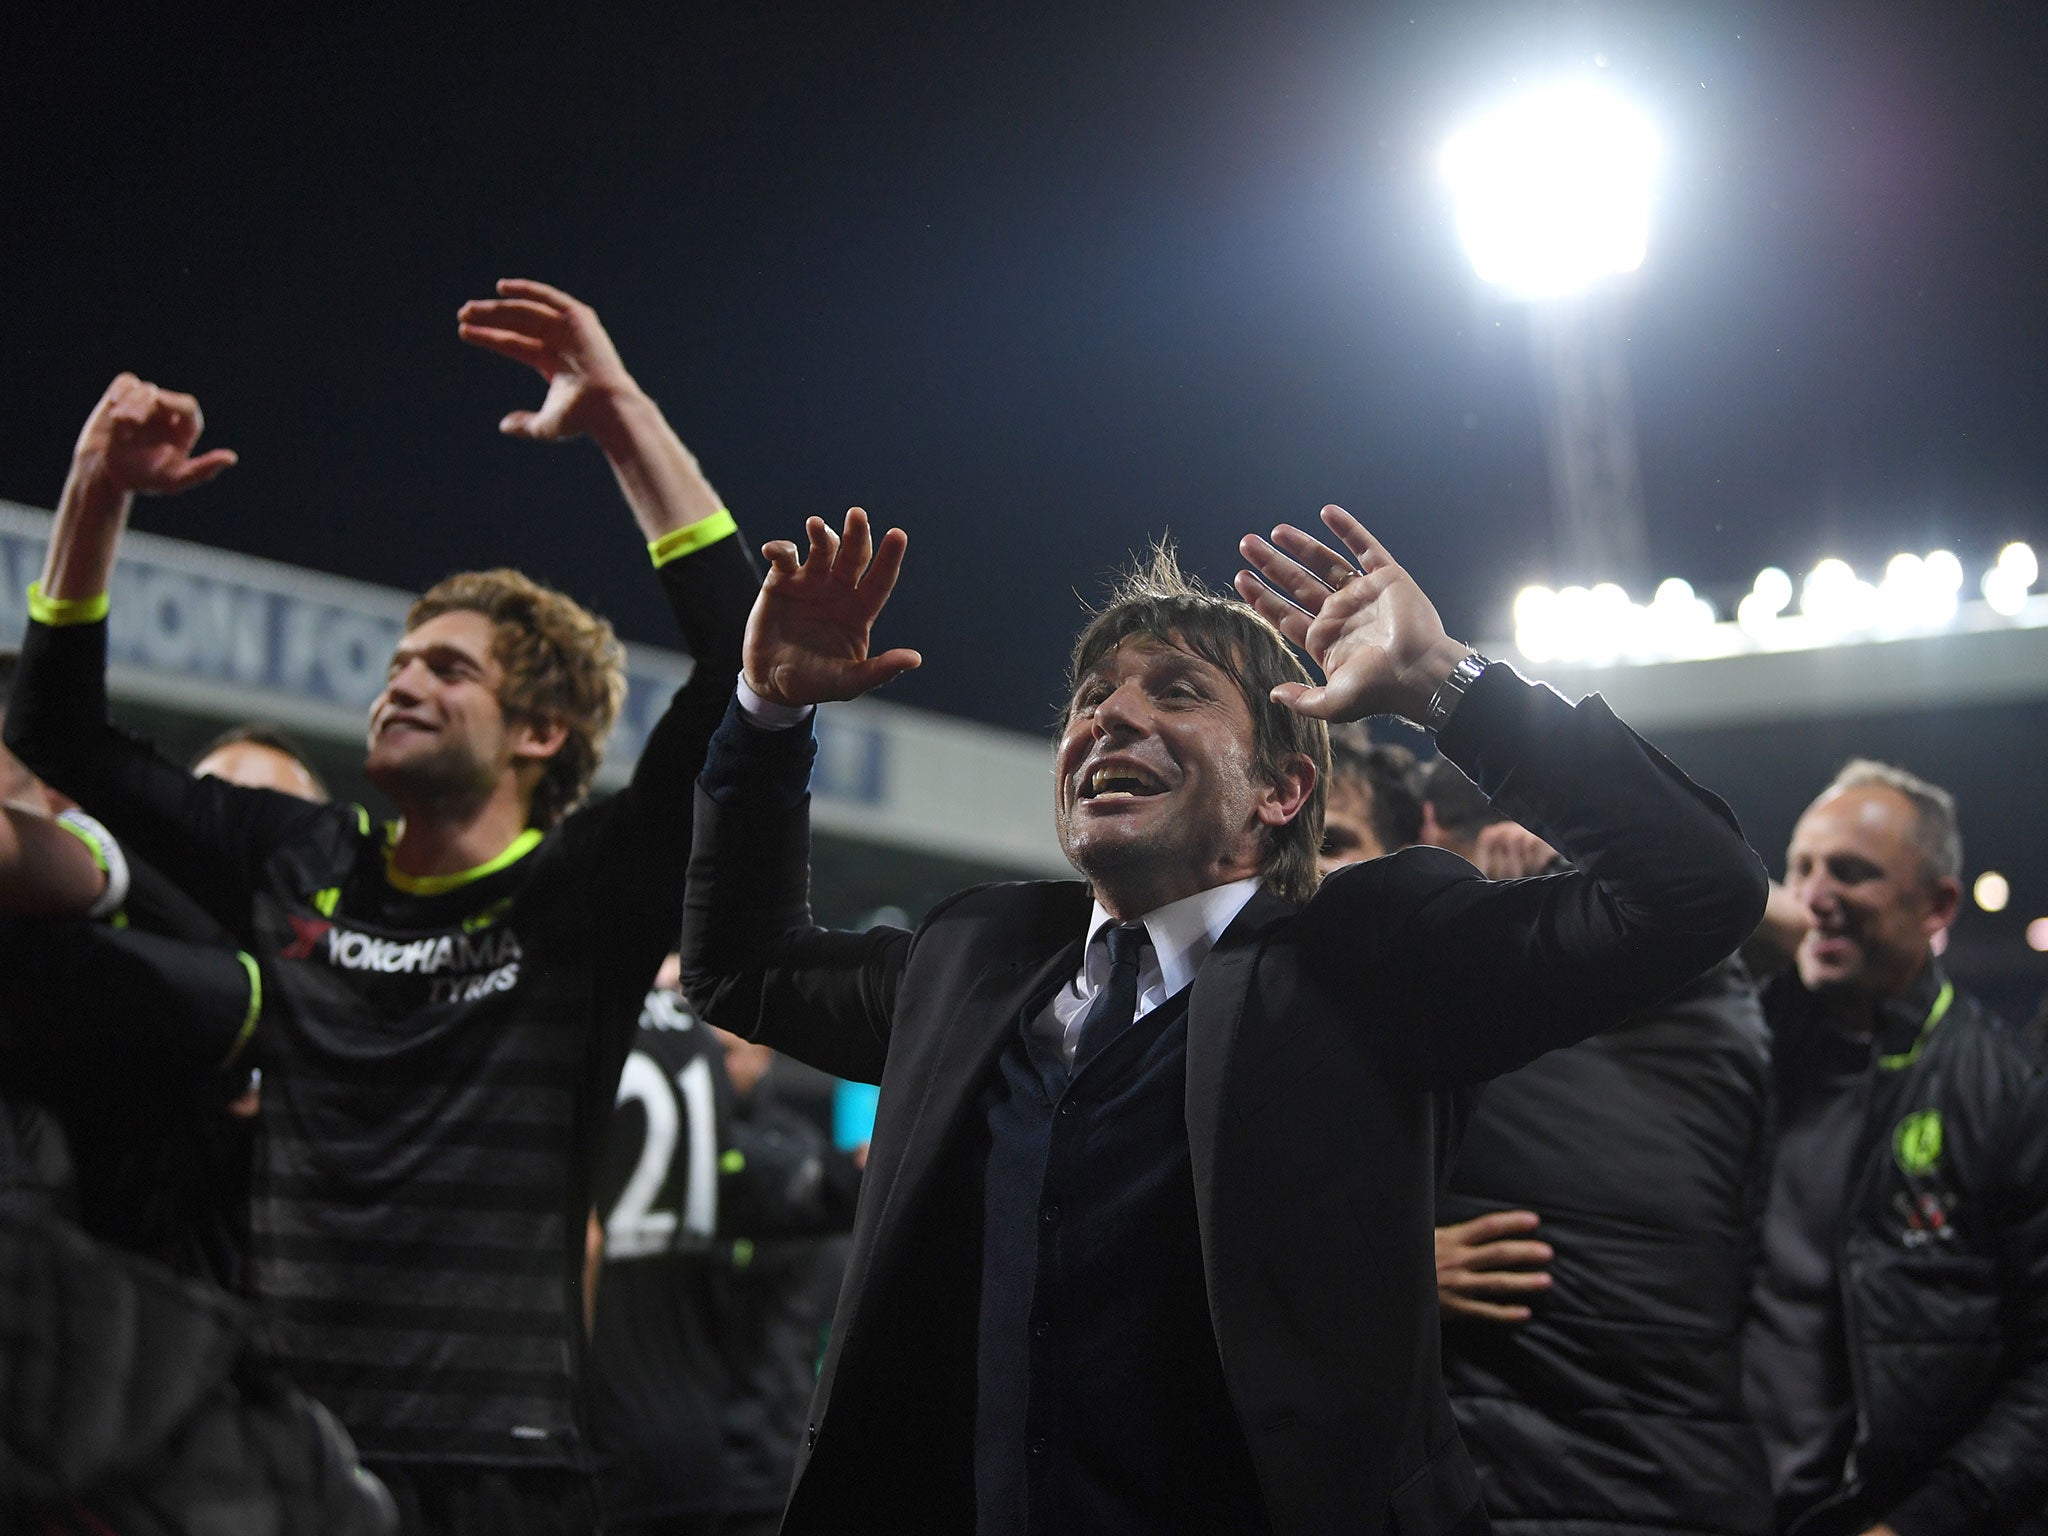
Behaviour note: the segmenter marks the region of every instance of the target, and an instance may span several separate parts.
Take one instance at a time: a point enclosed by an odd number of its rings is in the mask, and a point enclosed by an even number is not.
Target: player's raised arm
[[[724,506],[693,455],[627,369],[594,309],[558,288],[530,279],[499,280],[496,298],[468,301],[457,313],[462,340],[536,370],[548,383],[539,409],[510,411],[499,424],[505,435],[555,443],[586,435],[602,447],[646,540],[652,545],[720,515]]]
[[[44,569],[31,603],[38,618],[77,616],[103,607],[110,575],[135,494],[173,495],[205,484],[238,461],[232,449],[193,453],[205,424],[197,399],[123,373],[112,381],[81,429],[60,501]]]

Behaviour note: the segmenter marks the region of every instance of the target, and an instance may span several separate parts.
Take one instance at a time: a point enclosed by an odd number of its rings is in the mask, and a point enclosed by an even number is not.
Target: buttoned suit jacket
[[[1753,930],[1764,905],[1765,877],[1727,810],[1591,699],[1576,707],[1496,666],[1471,689],[1440,744],[1506,810],[1544,835],[1579,867],[1541,879],[1494,884],[1442,850],[1415,849],[1334,874],[1304,907],[1258,892],[1199,967],[1189,999],[1186,1118],[1210,1312],[1226,1382],[1276,1533],[1484,1530],[1476,1486],[1441,1387],[1431,1231],[1443,1095],[1611,1024],[1713,965]],[[1091,896],[1079,882],[980,887],[943,902],[913,931],[827,932],[809,924],[807,815],[766,788],[773,775],[734,762],[796,748],[729,719],[700,789],[684,936],[685,987],[708,1019],[839,1075],[882,1085],[849,1267],[784,1528],[789,1533],[973,1529],[972,1434],[980,1191],[962,1188],[960,1148],[976,1129],[976,1095],[1027,1011],[1078,969]]]

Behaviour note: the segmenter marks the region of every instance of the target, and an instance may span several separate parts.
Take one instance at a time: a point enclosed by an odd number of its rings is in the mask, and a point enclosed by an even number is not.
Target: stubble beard
[[[417,817],[443,811],[460,812],[487,800],[492,784],[485,768],[465,744],[441,740],[432,752],[410,754],[380,765],[373,749],[365,759],[364,776],[408,816]]]

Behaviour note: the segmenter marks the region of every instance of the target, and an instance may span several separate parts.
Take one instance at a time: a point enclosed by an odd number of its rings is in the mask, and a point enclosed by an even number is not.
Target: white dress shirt
[[[1261,881],[1255,876],[1202,891],[1145,914],[1141,919],[1148,941],[1140,960],[1136,1017],[1144,1016],[1188,985],[1217,941],[1258,889]],[[1115,921],[1097,901],[1091,915],[1082,967],[1032,1025],[1045,1038],[1057,1040],[1065,1063],[1071,1068],[1079,1042],[1081,1025],[1097,992],[1107,982],[1110,965],[1107,942],[1095,942],[1104,928]]]
[[[1147,943],[1141,954],[1135,1017],[1143,1017],[1189,984],[1217,941],[1260,886],[1260,877],[1254,876],[1199,892],[1147,913],[1139,920],[1147,931]],[[1096,943],[1099,933],[1115,919],[1096,901],[1091,914],[1082,966],[1031,1027],[1047,1039],[1057,1039],[1065,1063],[1071,1068],[1079,1043],[1082,1024],[1098,990],[1106,983],[1110,965],[1107,942]],[[794,707],[763,700],[740,676],[736,691],[743,718],[769,731],[787,729],[803,722],[812,712],[811,706]]]

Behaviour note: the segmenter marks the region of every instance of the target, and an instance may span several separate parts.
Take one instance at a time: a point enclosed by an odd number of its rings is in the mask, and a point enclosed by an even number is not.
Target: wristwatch
[[[1434,732],[1442,729],[1475,681],[1491,663],[1476,651],[1470,651],[1460,659],[1433,692],[1429,701],[1427,727]]]

